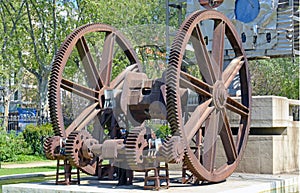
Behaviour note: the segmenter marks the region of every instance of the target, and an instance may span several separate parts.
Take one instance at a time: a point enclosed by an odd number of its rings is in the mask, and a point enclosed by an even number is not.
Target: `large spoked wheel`
[[[140,63],[132,47],[119,31],[110,26],[102,24],[89,24],[78,28],[69,35],[64,42],[56,55],[52,68],[49,86],[49,98],[50,114],[56,136],[59,136],[64,139],[68,138],[70,134],[84,129],[90,133],[99,143],[103,143],[104,140],[112,137],[109,129],[113,127],[116,122],[113,113],[113,101],[117,89],[122,88],[124,78],[127,72],[137,72],[141,71]],[[86,173],[93,173],[90,168]],[[76,164],[79,160],[73,160]]]
[[[187,18],[181,27],[172,45],[170,53],[170,60],[167,72],[167,98],[168,120],[174,135],[182,136],[185,145],[185,154],[184,163],[198,181],[218,182],[227,178],[235,169],[240,161],[245,148],[250,127],[251,92],[247,60],[238,35],[234,27],[226,16],[214,10],[196,12]],[[234,80],[240,80],[236,83],[240,85],[240,98],[232,97],[228,91]],[[229,114],[239,120],[234,126],[229,120]],[[233,54],[224,56],[227,49],[233,50]],[[208,31],[214,32],[211,34],[205,33]],[[222,155],[226,158],[221,160]]]

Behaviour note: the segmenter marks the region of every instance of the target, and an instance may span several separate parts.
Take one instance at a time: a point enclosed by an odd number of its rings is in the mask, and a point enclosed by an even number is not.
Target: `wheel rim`
[[[237,166],[241,158],[246,144],[250,126],[251,91],[249,77],[247,59],[236,31],[230,21],[225,16],[218,12],[213,10],[196,12],[187,18],[181,27],[175,38],[171,48],[170,56],[170,60],[167,72],[167,98],[168,120],[174,135],[179,135],[184,139],[186,150],[184,161],[188,168],[195,176],[198,180],[215,182],[223,180],[231,174]],[[188,56],[189,42],[193,49],[195,61],[198,67],[199,72],[199,78],[193,75],[186,70],[183,63]],[[197,94],[198,104],[190,114],[185,116],[185,106],[189,103],[184,100],[185,95],[190,96],[188,92],[182,93],[184,89]],[[240,79],[241,95],[241,102],[229,96],[228,89],[233,80],[237,75]],[[227,159],[220,167],[216,165],[216,146],[218,138],[221,140],[223,149]],[[240,117],[240,123],[238,126],[236,139],[234,139],[228,116],[228,111]],[[204,35],[201,26],[204,22],[209,22],[213,29],[211,51],[207,48],[210,44],[206,44],[209,37]],[[224,67],[224,46],[229,43],[234,51],[234,58],[229,63],[227,67]],[[189,117],[186,121],[184,117]]]
[[[78,28],[71,33],[66,39],[57,53],[53,63],[49,85],[49,98],[50,114],[55,134],[66,139],[70,133],[75,130],[80,130],[86,126],[90,121],[96,117],[101,118],[99,114],[103,113],[104,109],[109,109],[104,107],[105,99],[104,94],[105,90],[111,90],[121,86],[126,73],[120,73],[113,77],[113,68],[116,58],[116,48],[121,51],[128,64],[126,64],[126,71],[141,71],[140,63],[133,49],[129,43],[120,32],[110,26],[103,24],[89,24]],[[65,128],[65,124],[63,118],[62,102],[63,102],[61,95],[62,89],[72,94],[83,98],[89,102],[88,106],[83,108],[81,113]],[[80,81],[75,82],[69,79],[64,71],[68,66],[71,60],[79,63],[82,67],[83,73],[86,77],[86,85],[82,85]],[[100,51],[95,51],[97,53],[101,52],[101,56],[97,58],[97,54],[92,55],[91,52],[92,48],[95,50],[95,45],[100,42],[102,42],[102,47]],[[103,39],[98,41],[97,37],[99,38],[103,37]],[[95,33],[97,36],[93,37]]]

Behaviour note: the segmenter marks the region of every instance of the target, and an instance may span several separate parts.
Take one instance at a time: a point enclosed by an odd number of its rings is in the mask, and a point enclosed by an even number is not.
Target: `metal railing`
[[[36,125],[45,123],[49,122],[48,118],[43,117],[31,116],[22,116],[12,115],[14,116],[3,117],[5,116],[0,116],[0,126],[4,126],[4,121],[8,121],[8,125],[6,129],[6,131],[11,132],[9,131],[15,130],[16,132],[20,132],[24,130],[25,129],[27,125],[31,124]]]

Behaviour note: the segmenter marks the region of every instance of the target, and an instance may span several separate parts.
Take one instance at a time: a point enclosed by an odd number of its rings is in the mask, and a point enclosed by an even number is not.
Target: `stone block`
[[[291,112],[294,106],[300,106],[300,101],[296,100],[289,100],[285,97],[271,96],[255,96],[252,101],[251,134],[257,134],[255,135],[250,135],[248,139],[248,143],[241,162],[236,171],[241,172],[256,173],[273,174],[298,171],[300,170],[300,123],[298,119],[293,117],[293,112]],[[239,122],[239,116],[236,114],[228,111],[228,116],[232,127],[237,127]],[[233,98],[236,100],[241,100],[238,98]]]
[[[261,157],[259,158],[260,162],[260,166],[259,173],[262,174],[273,174],[273,161],[272,157]]]
[[[254,128],[266,128],[287,127],[290,121],[290,115],[289,101],[286,97],[270,96],[255,96],[252,98],[251,121],[251,127]],[[228,112],[230,122],[233,127],[237,127],[240,119],[239,115],[236,114],[231,112]],[[235,100],[239,101],[240,99],[238,97],[234,97],[234,101]]]
[[[290,136],[286,135],[259,136],[251,136],[250,134],[247,146],[245,150],[244,155],[241,162],[239,166],[236,170],[236,172],[258,173],[265,174],[277,174],[281,173],[299,171],[299,161],[300,157],[299,150],[299,140],[295,138],[292,141]]]
[[[267,139],[261,139],[261,141],[257,143],[259,143],[259,156],[262,158],[271,159],[273,156],[273,144],[272,137],[267,137]],[[259,139],[259,136],[256,137]]]
[[[262,172],[260,170],[261,166],[260,159],[257,159],[257,157],[245,157],[243,160],[244,167],[243,167],[244,169],[245,170],[240,172],[253,173],[258,173]]]

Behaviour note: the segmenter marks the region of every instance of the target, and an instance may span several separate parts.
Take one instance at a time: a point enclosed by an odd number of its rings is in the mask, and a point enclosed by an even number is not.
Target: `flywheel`
[[[56,135],[66,138],[73,130],[80,130],[95,118],[101,119],[101,115],[105,106],[105,91],[112,90],[119,86],[124,78],[125,73],[120,73],[127,67],[128,71],[141,71],[140,63],[132,47],[122,34],[111,26],[103,24],[88,24],[74,30],[66,39],[61,46],[54,60],[51,73],[49,87],[49,97],[50,115]],[[73,108],[71,113],[68,108],[63,108],[69,103]],[[86,106],[81,108],[77,102],[85,102]],[[78,98],[71,98],[75,95],[81,98],[75,101]],[[113,71],[114,67],[118,70]]]
[[[173,134],[182,137],[185,149],[184,163],[198,181],[218,182],[223,180],[232,174],[240,161],[246,145],[250,127],[251,95],[250,78],[247,59],[239,37],[233,25],[227,17],[217,11],[211,10],[195,12],[188,17],[181,26],[172,44],[167,72],[167,100],[168,120]],[[233,121],[228,119],[233,117]]]
[[[52,68],[49,85],[49,98],[50,114],[55,134],[65,140],[69,138],[71,133],[72,139],[77,137],[77,133],[83,129],[101,144],[106,140],[114,137],[111,129],[117,125],[114,110],[114,98],[117,92],[123,85],[125,76],[127,72],[141,72],[141,67],[140,62],[128,40],[117,30],[109,25],[101,24],[87,24],[76,29],[65,40],[57,53],[53,63]],[[69,140],[70,143],[68,148],[72,148],[75,142]],[[75,165],[80,167],[81,165],[71,159]],[[94,173],[89,168],[88,173]],[[70,149],[68,151],[75,155]],[[84,163],[89,164],[89,162]],[[88,166],[83,167],[88,168]]]

